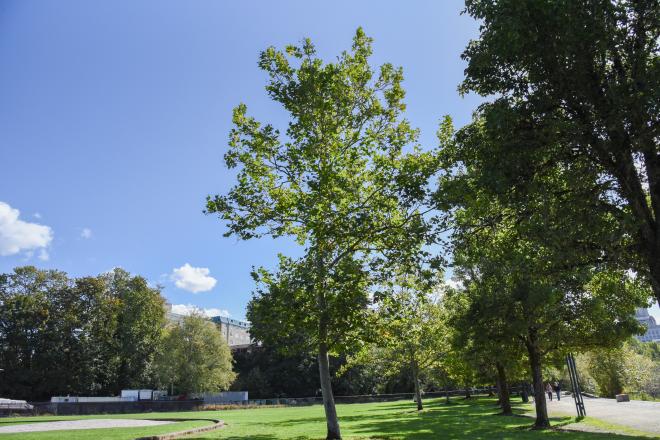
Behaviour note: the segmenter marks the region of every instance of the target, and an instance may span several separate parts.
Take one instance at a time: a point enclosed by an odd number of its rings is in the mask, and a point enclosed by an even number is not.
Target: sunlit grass
[[[622,434],[571,432],[560,429],[575,421],[573,417],[556,417],[551,420],[559,429],[540,431],[530,429],[533,419],[523,416],[532,407],[520,404],[514,405],[517,415],[510,417],[500,416],[492,398],[467,400],[457,399],[449,406],[441,399],[427,401],[425,411],[417,412],[412,402],[406,401],[360,404],[340,404],[338,408],[343,437],[347,439],[558,439],[593,440],[642,438],[639,432],[587,418],[583,423],[595,425],[601,430],[614,430]],[[98,416],[89,416],[84,418],[112,417],[117,418],[216,418],[224,420],[227,426],[219,430],[191,436],[187,438],[272,440],[281,439],[321,439],[325,437],[325,422],[322,405],[298,407],[242,409],[216,411]],[[174,428],[170,425],[150,428],[137,428],[76,431],[61,431],[14,435],[0,435],[0,439],[54,440],[63,438],[76,440],[93,439],[129,439],[144,435],[181,430],[183,426],[195,422],[183,422]],[[27,419],[32,422],[40,419],[61,420],[71,417],[41,417]]]

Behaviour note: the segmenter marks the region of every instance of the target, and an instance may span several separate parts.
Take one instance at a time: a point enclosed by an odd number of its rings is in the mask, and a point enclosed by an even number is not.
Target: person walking
[[[559,381],[555,381],[554,386],[554,391],[555,391],[557,396],[557,400],[560,401],[561,387],[560,383]]]
[[[553,389],[550,383],[548,382],[546,385],[545,390],[548,395],[549,400],[552,401],[553,399]]]

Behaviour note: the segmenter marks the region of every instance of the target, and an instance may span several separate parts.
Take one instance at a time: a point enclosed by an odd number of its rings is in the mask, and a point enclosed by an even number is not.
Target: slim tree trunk
[[[539,348],[537,344],[536,335],[535,331],[530,331],[526,346],[528,351],[530,366],[532,374],[536,415],[535,428],[540,429],[548,428],[550,425],[548,417],[545,392],[543,384],[542,371],[542,356]]]
[[[465,399],[471,399],[471,392],[470,387],[468,383],[466,383],[465,386]]]
[[[320,381],[327,426],[327,440],[336,440],[341,439],[340,430],[332,389],[330,372],[329,367],[329,359],[327,346],[324,342],[319,345],[319,351],[318,360],[320,377]]]
[[[414,360],[412,363],[412,370],[414,385],[415,397],[417,405],[417,410],[419,411],[423,409],[421,390],[419,379],[419,373],[418,366]]]
[[[499,402],[502,409],[502,415],[513,415],[510,400],[509,388],[504,367],[500,362],[496,362],[497,374],[498,374],[499,396]]]

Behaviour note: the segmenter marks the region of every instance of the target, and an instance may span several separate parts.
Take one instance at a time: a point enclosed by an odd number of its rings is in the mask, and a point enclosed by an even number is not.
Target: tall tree
[[[103,276],[111,293],[119,301],[115,338],[119,361],[116,383],[112,392],[119,393],[121,389],[142,387],[146,384],[153,384],[155,376],[153,368],[153,361],[161,341],[165,320],[164,300],[160,293],[160,288],[149,286],[147,280],[140,276],[133,276],[122,269],[117,268]]]
[[[86,366],[84,382],[80,393],[95,395],[107,395],[114,392],[119,370],[120,356],[118,349],[119,344],[115,338],[117,334],[118,319],[122,303],[112,292],[108,287],[106,277],[102,276],[77,278],[74,282],[75,295],[80,303],[80,326],[77,333],[83,347],[83,352],[81,362]]]
[[[649,278],[656,299],[660,301],[660,87],[660,4],[655,0],[555,0],[549,1],[527,0],[466,0],[466,12],[481,22],[479,39],[472,41],[463,54],[468,63],[465,80],[461,88],[463,92],[473,91],[485,96],[498,96],[490,107],[494,111],[507,114],[506,123],[500,118],[498,127],[502,140],[498,153],[492,152],[503,181],[527,184],[548,172],[547,164],[558,163],[568,170],[578,163],[588,164],[600,176],[592,185],[592,191],[600,194],[600,203],[592,206],[594,212],[610,211],[623,218],[635,240],[634,250],[639,258],[638,272]],[[535,127],[548,135],[545,142],[532,142],[520,145],[520,131]]]
[[[328,355],[345,341],[336,344],[336,337],[361,324],[350,320],[365,302],[346,302],[340,294],[352,290],[352,297],[360,296],[355,289],[364,282],[367,265],[372,272],[383,268],[382,263],[390,258],[403,259],[417,257],[417,243],[424,234],[424,217],[419,208],[429,176],[433,171],[433,155],[417,152],[403,154],[403,148],[416,146],[417,132],[401,117],[404,110],[401,69],[385,64],[376,72],[369,64],[371,40],[358,28],[351,51],[343,52],[334,63],[323,63],[309,40],[281,51],[271,47],[260,54],[259,67],[269,75],[267,94],[288,112],[290,121],[284,134],[269,124],[263,125],[248,115],[245,104],[235,108],[229,146],[225,161],[228,168],[239,168],[237,183],[227,194],[208,197],[206,211],[217,214],[229,225],[227,234],[246,239],[263,236],[293,236],[305,249],[304,256],[297,265],[306,269],[305,275],[286,264],[282,271],[299,275],[286,277],[299,283],[293,287],[298,298],[315,311],[305,322],[318,353],[319,371],[327,423],[327,439],[341,438],[331,386]],[[282,321],[288,321],[297,311],[280,308]]]

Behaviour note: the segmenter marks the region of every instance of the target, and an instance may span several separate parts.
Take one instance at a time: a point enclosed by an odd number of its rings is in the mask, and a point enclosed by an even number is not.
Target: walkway
[[[638,430],[651,433],[660,434],[660,402],[635,401],[627,402],[618,402],[614,399],[596,398],[589,398],[585,396],[584,401],[586,412],[588,417],[593,417],[607,422],[632,428]],[[547,401],[549,414],[550,416],[557,415],[576,415],[576,410],[573,398],[569,396],[562,396],[562,400],[558,402],[555,397],[552,402]]]
[[[0,427],[0,433],[20,433],[45,431],[66,430],[94,429],[103,428],[118,428],[135,427],[154,426],[175,423],[171,421],[143,420],[139,419],[94,419],[72,420],[49,422],[43,422],[22,424],[18,424]]]

